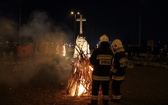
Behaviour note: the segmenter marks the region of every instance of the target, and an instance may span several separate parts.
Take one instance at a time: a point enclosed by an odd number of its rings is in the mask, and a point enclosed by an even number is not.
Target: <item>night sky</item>
[[[140,33],[142,43],[148,40],[155,40],[156,42],[159,40],[168,40],[167,36],[168,34],[167,28],[168,20],[167,22],[168,16],[168,7],[165,0],[106,0],[76,0],[37,0],[0,0],[0,16],[7,17],[17,22],[19,17],[19,13],[21,13],[21,25],[26,24],[30,19],[31,14],[35,11],[45,12],[57,25],[62,24],[66,25],[73,33],[74,29],[74,17],[70,13],[71,11],[80,12],[85,19],[86,17],[86,22],[83,22],[83,33],[89,43],[94,44],[98,42],[99,38],[102,34],[107,34],[111,40],[118,38],[122,40],[126,44],[131,44],[135,45],[138,44],[139,38],[139,31]],[[79,29],[79,22],[77,22],[76,25]],[[78,29],[76,33],[79,33]]]

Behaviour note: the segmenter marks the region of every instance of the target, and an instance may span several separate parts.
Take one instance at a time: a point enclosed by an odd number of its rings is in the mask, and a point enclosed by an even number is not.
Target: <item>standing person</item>
[[[121,85],[125,77],[127,65],[128,58],[127,60],[125,50],[122,44],[121,40],[117,39],[116,39],[112,42],[111,47],[111,48],[114,54],[114,60],[112,64],[113,64],[111,73],[112,77],[112,97],[111,101],[114,102],[120,102],[121,98],[121,93],[120,91]]]
[[[98,95],[100,94],[98,94],[100,86],[101,86],[102,90],[103,98],[102,96],[103,102],[104,105],[108,105],[109,99],[109,88],[110,74],[112,63],[113,55],[112,57],[112,52],[110,48],[109,37],[108,39],[107,35],[102,35],[100,38],[100,46],[94,50],[90,58],[90,63],[94,68],[92,75],[92,90],[91,103],[87,104],[90,105],[97,105],[98,103]]]

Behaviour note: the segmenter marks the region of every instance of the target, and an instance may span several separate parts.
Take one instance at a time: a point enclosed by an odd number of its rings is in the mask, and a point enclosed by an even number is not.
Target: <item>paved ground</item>
[[[135,66],[135,68],[127,71],[127,75],[125,80],[122,86],[123,100],[123,105],[167,105],[168,103],[168,78],[167,73],[168,75],[168,70],[166,69],[159,68],[155,67],[139,66]]]
[[[71,67],[69,62],[65,61],[60,62],[55,59],[51,59],[51,57],[46,57],[42,56],[44,57],[40,57],[18,60],[17,61],[11,60],[0,60],[0,105],[86,105],[90,101],[90,97],[72,97],[66,94],[65,88],[66,86]],[[156,62],[149,62],[141,59],[141,60],[130,61],[137,65],[130,65],[130,69],[127,70],[126,78],[122,85],[121,92],[122,90],[122,99],[121,103],[116,104],[111,102],[110,105],[168,105],[168,72],[167,65],[161,65]],[[101,102],[98,103],[101,105]]]

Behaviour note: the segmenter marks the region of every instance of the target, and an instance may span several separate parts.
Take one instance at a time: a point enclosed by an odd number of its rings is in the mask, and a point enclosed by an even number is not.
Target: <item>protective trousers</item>
[[[93,105],[97,105],[98,103],[98,97],[99,93],[98,95],[100,87],[101,86],[102,86],[102,90],[103,98],[102,96],[103,102],[104,105],[108,105],[109,99],[109,81],[105,81],[93,80],[92,83],[92,93],[91,104]]]
[[[115,100],[121,100],[121,91],[120,93],[121,84],[123,80],[122,81],[114,80],[112,82],[112,99]]]

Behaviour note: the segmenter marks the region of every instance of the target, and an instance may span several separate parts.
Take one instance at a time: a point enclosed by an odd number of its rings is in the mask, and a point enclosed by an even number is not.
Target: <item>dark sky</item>
[[[138,44],[139,38],[139,31],[141,34],[141,41],[152,40],[156,40],[156,41],[161,39],[168,40],[167,35],[168,35],[167,28],[168,20],[167,22],[168,16],[168,7],[165,0],[102,0],[46,0],[0,0],[0,16],[4,16],[8,17],[17,21],[19,14],[19,9],[21,9],[22,24],[26,23],[29,19],[32,12],[37,11],[41,11],[46,12],[48,16],[57,22],[66,24],[73,32],[74,24],[73,26],[74,19],[72,15],[70,15],[70,11],[79,11],[87,21],[83,23],[83,32],[87,39],[89,43],[96,43],[99,39],[102,34],[107,34],[112,41],[115,38],[120,38],[124,42],[128,44]],[[77,28],[79,25],[77,22]]]

